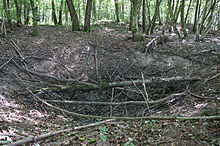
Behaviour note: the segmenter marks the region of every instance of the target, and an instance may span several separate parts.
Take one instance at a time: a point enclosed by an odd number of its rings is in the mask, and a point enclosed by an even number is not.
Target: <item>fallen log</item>
[[[198,77],[189,77],[177,76],[179,77],[163,78],[154,78],[142,80],[126,81],[121,81],[109,83],[107,82],[103,82],[99,84],[94,84],[86,83],[88,84],[83,84],[67,85],[69,86],[62,85],[54,87],[48,87],[35,90],[32,90],[33,93],[37,93],[45,91],[59,92],[62,91],[73,91],[71,92],[78,91],[85,91],[98,90],[102,90],[110,88],[119,87],[124,87],[134,85],[139,85],[144,83],[147,84],[156,84],[165,82],[169,83],[174,82],[183,82],[192,81],[194,82],[199,81],[202,79]]]
[[[81,101],[77,101],[61,100],[44,100],[47,102],[51,103],[68,104],[86,105],[102,105],[117,106],[130,104],[135,105],[146,105],[146,101],[135,101],[119,102],[91,102]],[[152,101],[148,101],[149,104],[160,104],[165,102],[175,97],[179,97],[187,95],[186,94],[186,92],[182,92],[184,93],[179,93],[173,94],[164,98],[157,100]]]

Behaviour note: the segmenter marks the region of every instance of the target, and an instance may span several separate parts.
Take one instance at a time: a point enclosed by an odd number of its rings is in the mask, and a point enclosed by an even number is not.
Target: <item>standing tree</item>
[[[9,5],[9,0],[3,0],[3,8],[6,15],[7,21],[10,28],[12,28],[11,17]]]
[[[120,22],[119,13],[119,4],[118,0],[115,0],[115,10],[116,18],[116,22]]]
[[[144,34],[146,30],[146,0],[143,0],[142,11],[142,28]]]
[[[58,22],[57,23],[57,18],[56,13],[54,0],[52,0],[52,20],[56,26]]]
[[[131,17],[131,23],[130,21],[131,26],[133,41],[139,41],[143,39],[143,37],[140,33],[138,25],[138,18],[140,17],[138,17],[140,13],[140,11],[142,0],[131,0],[132,5],[131,14],[132,14]]]
[[[66,0],[67,5],[70,13],[72,24],[72,31],[79,31],[80,30],[79,21],[75,8],[73,3],[72,0]]]
[[[58,25],[62,25],[62,19],[63,5],[63,0],[61,0],[59,12],[59,20]]]
[[[27,25],[29,24],[29,17],[30,9],[30,5],[29,1],[23,1],[24,9],[24,13],[23,11],[24,17],[24,24]]]
[[[93,0],[87,0],[86,10],[85,14],[84,27],[84,31],[89,32],[91,31],[90,20],[91,20],[91,16],[92,6]]]
[[[184,38],[188,38],[188,34],[186,30],[185,17],[184,11],[186,10],[184,10],[185,6],[185,0],[181,0],[181,25],[184,36]]]
[[[14,0],[15,5],[16,9],[16,13],[17,23],[19,26],[22,22],[21,21],[21,6],[20,2],[21,4],[20,0],[18,1],[19,0]]]
[[[32,9],[33,21],[33,27],[32,36],[34,36],[38,35],[39,32],[38,31],[37,16],[37,7],[34,0],[30,0],[31,5]]]

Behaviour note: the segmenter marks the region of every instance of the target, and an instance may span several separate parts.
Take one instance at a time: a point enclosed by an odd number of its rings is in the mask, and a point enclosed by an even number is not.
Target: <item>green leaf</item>
[[[92,143],[97,141],[97,139],[90,139],[91,144]]]
[[[85,137],[83,137],[82,135],[82,137],[78,135],[76,135],[79,140],[83,141],[87,138]]]

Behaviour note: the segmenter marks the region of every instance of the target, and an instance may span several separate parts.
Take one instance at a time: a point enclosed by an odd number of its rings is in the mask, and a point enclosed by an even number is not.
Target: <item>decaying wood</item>
[[[24,144],[37,142],[37,141],[45,139],[49,137],[57,135],[68,132],[72,131],[76,131],[84,129],[93,127],[98,126],[102,124],[106,124],[115,121],[112,119],[107,120],[103,121],[90,124],[82,126],[71,128],[66,129],[53,132],[51,132],[44,134],[32,137],[30,137],[17,141],[7,145],[8,146],[15,146],[24,145]]]
[[[137,85],[143,84],[143,80],[136,80],[132,81],[121,81],[109,83],[107,82],[100,83],[99,85],[97,84],[90,84],[90,83],[78,85],[80,84],[78,84],[66,86],[62,85],[60,86],[43,88],[36,90],[35,90],[31,92],[36,93],[44,91],[87,91],[96,90],[100,90],[117,87],[124,87],[128,86]],[[163,78],[157,78],[145,79],[144,82],[145,84],[160,83],[167,82],[169,83],[174,82],[179,82],[194,81],[199,81],[202,79],[198,77],[191,77],[177,76],[179,77]]]
[[[170,116],[151,116],[133,117],[116,117],[98,116],[88,115],[80,114],[75,112],[71,112],[67,110],[60,108],[56,106],[54,106],[43,100],[33,93],[25,84],[21,79],[17,76],[19,80],[23,83],[27,91],[34,97],[41,102],[49,107],[62,112],[70,115],[75,116],[86,118],[101,119],[107,119],[124,120],[190,120],[213,119],[220,119],[220,115],[215,116],[211,116],[195,117],[188,117]]]
[[[52,103],[69,104],[86,105],[102,105],[117,106],[129,104],[136,105],[146,105],[146,101],[135,101],[119,102],[91,102],[81,101],[77,101],[61,100],[44,100],[47,102]],[[173,98],[178,97],[184,96],[187,94],[184,92],[182,93],[173,94],[164,98],[157,100],[152,101],[148,101],[148,104],[160,104],[165,102]]]

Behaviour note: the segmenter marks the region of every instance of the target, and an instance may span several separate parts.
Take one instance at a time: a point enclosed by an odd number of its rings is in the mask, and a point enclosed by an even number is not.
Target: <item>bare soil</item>
[[[80,91],[46,92],[39,94],[40,98],[46,100],[69,100],[76,101],[109,102],[144,101],[143,95],[136,92],[147,93],[150,100],[157,100],[176,93],[187,92],[186,96],[173,98],[163,103],[151,106],[149,109],[144,105],[127,105],[117,106],[95,105],[65,104],[52,104],[70,111],[87,115],[104,116],[111,116],[115,117],[122,116],[132,117],[152,115],[160,115],[197,116],[209,116],[220,115],[220,36],[219,32],[211,33],[201,42],[195,42],[193,33],[188,40],[178,38],[172,34],[167,34],[168,40],[161,44],[156,42],[148,48],[146,47],[149,42],[159,34],[146,36],[146,40],[141,42],[133,42],[131,39],[131,32],[127,31],[126,24],[115,24],[110,23],[100,25],[100,29],[95,30],[90,33],[80,32],[71,32],[67,27],[40,26],[40,35],[36,37],[31,37],[29,32],[33,29],[29,26],[20,27],[9,33],[7,37],[0,37],[0,144],[15,141],[30,136],[34,136],[45,133],[94,122],[98,120],[72,116],[50,108],[29,94],[25,88],[27,87],[31,90],[39,89],[61,85],[71,85],[71,83],[57,83],[32,74],[18,68],[13,62],[35,72],[56,77],[60,79],[73,79],[81,82],[98,84],[104,82],[131,81],[139,79],[179,77],[177,76],[197,77],[201,78],[201,81],[193,82],[169,82],[154,84],[154,83],[146,85],[146,91],[142,85],[135,85],[127,87],[102,90]],[[219,120],[180,121],[158,120],[143,120],[141,121],[117,121],[110,125],[100,126],[79,131],[66,133],[43,140],[35,143],[42,145],[149,145],[220,145],[220,124]],[[103,133],[103,129],[107,130]]]

